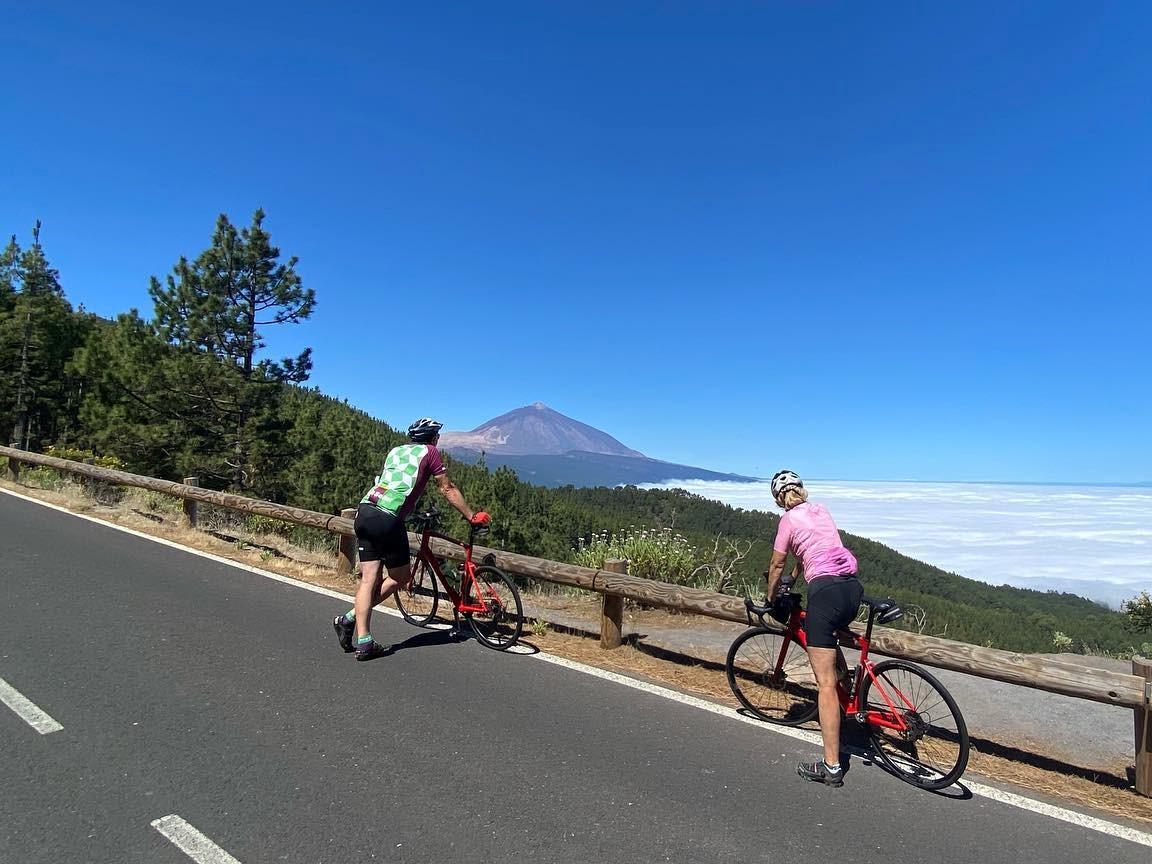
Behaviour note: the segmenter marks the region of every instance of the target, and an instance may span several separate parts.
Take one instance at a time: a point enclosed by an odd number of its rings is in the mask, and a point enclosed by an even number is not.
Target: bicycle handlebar
[[[765,596],[765,605],[761,606],[756,605],[749,596],[745,598],[745,603],[749,624],[753,623],[753,614],[763,625],[763,618],[767,615],[782,624],[786,624],[790,618],[793,610],[800,606],[800,595],[793,592],[787,591],[778,595],[774,601],[769,602],[769,598]]]
[[[430,506],[426,511],[408,516],[405,521],[418,533],[426,530],[434,532],[440,527],[442,520],[441,512],[434,506]],[[477,525],[470,522],[469,546],[475,537],[486,536],[490,531],[490,524]]]
[[[409,515],[405,521],[418,531],[422,531],[426,528],[433,530],[439,527],[441,519],[440,513],[435,507],[431,507],[430,509],[422,513]]]
[[[757,606],[751,597],[745,597],[744,602],[750,624],[754,614],[757,618],[761,618],[771,610],[771,605]],[[764,599],[767,601],[767,597]]]

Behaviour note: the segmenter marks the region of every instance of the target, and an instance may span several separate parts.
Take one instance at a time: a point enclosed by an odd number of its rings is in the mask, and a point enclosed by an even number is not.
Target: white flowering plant
[[[626,530],[615,534],[604,531],[579,538],[573,554],[573,563],[592,568],[601,568],[607,559],[625,559],[629,562],[628,574],[685,586],[702,587],[706,584],[709,566],[701,557],[699,550],[672,528],[639,528],[631,526]]]

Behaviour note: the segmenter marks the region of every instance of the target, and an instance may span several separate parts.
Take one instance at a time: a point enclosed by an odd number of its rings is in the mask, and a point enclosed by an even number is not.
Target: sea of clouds
[[[1142,590],[1152,590],[1152,488],[909,482],[805,481],[812,500],[826,504],[842,531],[876,540],[907,555],[961,575],[988,583],[1073,593],[1116,607]],[[768,482],[746,483],[671,480],[654,488],[679,488],[738,507],[780,512],[772,500]]]

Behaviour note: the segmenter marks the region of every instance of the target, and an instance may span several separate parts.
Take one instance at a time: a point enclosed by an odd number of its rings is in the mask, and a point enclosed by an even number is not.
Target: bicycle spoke
[[[409,583],[398,590],[394,596],[397,607],[408,622],[417,626],[427,626],[435,620],[440,598],[445,595],[430,564],[421,557],[413,564],[412,577]]]
[[[497,568],[489,565],[476,568],[471,589],[471,602],[483,605],[486,611],[468,613],[468,618],[475,633],[482,643],[498,650],[504,650],[514,645],[521,635],[523,625],[521,601],[518,590],[507,575]]]
[[[875,679],[867,679],[862,702],[870,720],[869,729],[878,757],[892,770],[909,783],[928,789],[944,788],[959,777],[967,763],[969,745],[966,725],[953,699],[936,679],[919,667],[900,661],[885,661],[874,668]]]
[[[730,649],[726,667],[730,687],[742,705],[761,719],[787,725],[798,725],[812,719],[817,709],[817,685],[806,651],[790,639],[787,643],[781,634],[762,628],[754,628],[739,636]]]

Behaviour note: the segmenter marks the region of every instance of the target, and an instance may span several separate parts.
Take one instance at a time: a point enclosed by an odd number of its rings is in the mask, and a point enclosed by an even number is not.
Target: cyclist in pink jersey
[[[796,770],[804,778],[837,787],[842,785],[844,772],[839,753],[841,712],[837,692],[836,631],[848,626],[857,614],[864,590],[857,577],[857,561],[850,551],[844,547],[832,516],[822,504],[808,502],[807,490],[795,472],[785,470],[777,473],[770,483],[776,503],[785,510],[780,522],[768,571],[768,596],[773,599],[779,589],[787,555],[791,552],[796,560],[795,576],[803,575],[809,590],[804,627],[810,663],[817,680],[819,718],[825,758],[811,763],[800,763]]]
[[[333,625],[342,649],[349,653],[354,651],[357,660],[370,660],[387,654],[391,649],[376,642],[370,634],[371,609],[393,594],[411,578],[409,542],[404,519],[416,506],[430,478],[434,477],[440,492],[465,519],[475,524],[488,524],[488,513],[471,511],[459,490],[449,479],[436,446],[442,424],[430,418],[420,418],[408,428],[410,443],[390,449],[372,487],[359,504],[354,524],[360,562],[361,578],[353,609],[334,619]]]

